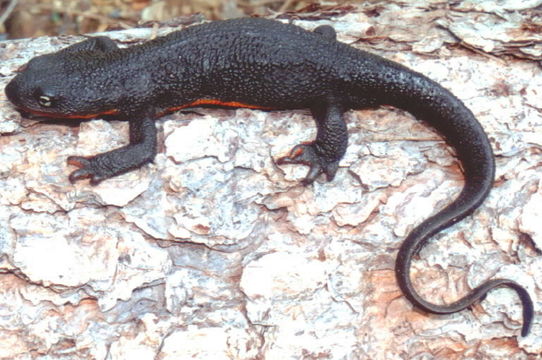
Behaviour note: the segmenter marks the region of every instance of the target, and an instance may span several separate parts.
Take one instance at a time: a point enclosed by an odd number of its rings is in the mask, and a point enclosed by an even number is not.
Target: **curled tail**
[[[414,305],[420,309],[434,314],[451,314],[465,309],[482,298],[491,290],[497,287],[505,286],[514,289],[522,302],[523,314],[522,336],[527,336],[531,326],[533,315],[533,303],[527,290],[517,283],[508,279],[495,279],[486,281],[472,290],[465,296],[450,304],[442,305],[433,304],[422,298],[413,287],[410,276],[410,270],[412,259],[433,235],[459,221],[470,213],[478,206],[470,195],[480,190],[470,185],[465,187],[457,199],[441,211],[427,219],[411,231],[401,246],[397,255],[395,271],[398,284],[404,295]],[[485,194],[478,198],[483,201]]]
[[[447,305],[437,305],[424,300],[413,287],[410,276],[412,257],[417,254],[433,235],[463,219],[479,207],[489,193],[493,183],[495,174],[494,156],[487,136],[470,110],[458,99],[443,87],[422,75],[394,63],[390,62],[384,71],[380,71],[379,82],[383,83],[376,96],[379,102],[408,111],[417,118],[426,122],[437,130],[455,150],[465,175],[465,185],[459,196],[445,208],[427,219],[411,231],[401,246],[396,261],[396,276],[399,286],[406,297],[417,307],[427,312],[439,314],[449,314],[463,310],[482,298],[493,288],[504,286],[514,289],[522,302],[523,310],[523,324],[521,335],[526,336],[529,332],[533,316],[533,303],[526,289],[510,279],[498,279],[486,281],[459,300]]]

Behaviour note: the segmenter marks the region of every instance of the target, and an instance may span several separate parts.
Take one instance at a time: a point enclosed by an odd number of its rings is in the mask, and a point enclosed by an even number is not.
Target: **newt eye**
[[[53,104],[53,99],[49,96],[45,95],[41,95],[40,97],[39,95],[38,102],[39,104],[44,107],[51,107]]]

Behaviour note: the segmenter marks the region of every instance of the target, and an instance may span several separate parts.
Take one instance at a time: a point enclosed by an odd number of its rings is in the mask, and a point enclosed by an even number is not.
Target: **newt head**
[[[106,107],[108,102],[103,99],[103,92],[98,91],[89,84],[91,82],[83,67],[77,65],[84,62],[80,54],[60,52],[38,56],[30,60],[27,64],[20,68],[18,74],[5,86],[5,93],[8,99],[19,109],[32,114],[52,118],[91,118],[100,115],[117,113],[116,109]]]

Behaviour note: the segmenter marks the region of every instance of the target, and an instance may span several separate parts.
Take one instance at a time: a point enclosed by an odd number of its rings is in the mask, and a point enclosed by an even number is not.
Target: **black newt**
[[[218,105],[270,110],[307,108],[311,111],[318,128],[315,141],[295,146],[288,155],[278,160],[279,164],[304,164],[310,167],[303,184],[308,185],[323,173],[331,182],[347,147],[347,128],[342,115],[349,110],[389,105],[405,110],[436,129],[455,150],[465,175],[465,185],[458,197],[444,209],[424,221],[410,233],[400,248],[396,263],[396,275],[399,286],[407,298],[418,308],[435,314],[449,314],[464,310],[496,286],[506,286],[515,290],[521,299],[523,310],[522,337],[529,333],[533,315],[533,303],[527,291],[516,282],[506,279],[490,280],[472,290],[468,295],[449,305],[437,305],[422,299],[412,286],[409,271],[412,259],[433,235],[471,214],[486,198],[493,184],[495,171],[494,158],[488,137],[469,109],[456,97],[434,81],[399,64],[360,50],[337,41],[335,32],[331,26],[321,26],[310,32],[293,25],[256,18],[219,21],[191,27],[139,45],[121,49],[108,37],[93,37],[54,53],[33,58],[4,89],[8,99],[20,109],[42,116],[57,118],[91,118],[106,115],[129,120],[129,145],[91,157],[70,156],[67,162],[78,167],[68,178],[73,182],[86,178],[94,185],[103,180],[140,167],[156,157],[157,137],[154,120],[167,112],[200,105]]]

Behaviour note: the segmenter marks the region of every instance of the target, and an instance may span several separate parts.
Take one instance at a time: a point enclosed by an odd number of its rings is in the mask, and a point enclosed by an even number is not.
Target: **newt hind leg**
[[[277,164],[302,164],[310,167],[308,173],[302,183],[305,185],[312,184],[320,174],[325,174],[327,181],[332,181],[338,169],[339,162],[345,154],[348,142],[348,138],[347,127],[343,117],[344,112],[340,106],[336,104],[326,104],[313,107],[311,111],[317,126],[317,135],[314,141],[297,145],[290,151],[289,155],[282,157],[277,160]]]
[[[320,25],[313,30],[313,32],[318,34],[331,41],[337,40],[336,39],[337,35],[333,27],[329,25]]]

